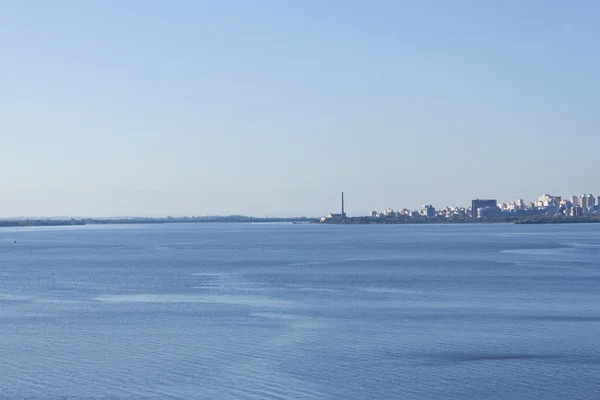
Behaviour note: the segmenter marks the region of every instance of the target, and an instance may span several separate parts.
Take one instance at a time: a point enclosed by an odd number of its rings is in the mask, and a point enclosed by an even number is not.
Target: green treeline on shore
[[[162,218],[140,217],[108,218],[96,219],[92,218],[50,219],[26,219],[22,218],[16,219],[8,219],[0,220],[0,227],[16,227],[39,226],[66,226],[89,225],[126,224],[154,224],[177,223],[223,223],[227,222],[246,223],[287,222],[297,221],[298,222],[313,222],[317,220],[304,217],[298,218],[259,218],[234,215],[230,216],[216,216],[194,217],[166,217]]]
[[[66,220],[60,220],[38,219],[20,219],[16,220],[0,220],[0,227],[30,227],[41,226],[65,226],[86,225],[85,221],[72,219]]]

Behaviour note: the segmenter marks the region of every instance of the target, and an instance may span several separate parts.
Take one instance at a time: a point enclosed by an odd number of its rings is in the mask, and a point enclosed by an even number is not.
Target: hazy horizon
[[[0,159],[0,217],[78,215],[98,217],[189,215],[316,216],[339,211],[339,192],[346,192],[348,215],[363,215],[374,209],[420,208],[423,204],[468,206],[472,198],[533,199],[544,193],[568,196],[597,190],[596,150],[600,144],[599,84],[600,54],[596,49],[600,33],[600,3],[594,1],[458,2],[338,1],[277,2],[206,1],[152,2],[133,0],[125,2],[16,2],[0,4],[0,97],[3,155]]]

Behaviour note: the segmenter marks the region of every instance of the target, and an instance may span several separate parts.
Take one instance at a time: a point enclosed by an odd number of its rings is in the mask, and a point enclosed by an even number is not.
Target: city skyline
[[[437,209],[431,204],[424,205],[419,209],[412,209],[404,207],[397,209],[389,207],[381,212],[374,210],[368,215],[374,218],[394,216],[411,217],[415,216],[431,218],[436,217],[443,217],[447,218],[456,217],[491,218],[503,216],[507,217],[543,215],[566,215],[570,216],[595,215],[600,214],[600,195],[596,196],[589,192],[578,195],[573,195],[566,197],[545,193],[531,201],[520,198],[510,202],[502,202],[495,199],[484,199],[478,198],[471,200],[471,206],[453,205],[445,205]]]
[[[0,216],[40,215],[145,216],[240,213],[246,215],[322,215],[338,204],[336,192],[346,191],[348,215],[359,215],[377,207],[398,204],[413,208],[428,204],[467,204],[472,198],[532,198],[547,190],[553,193],[581,192],[597,178],[595,168],[575,168],[583,160],[594,160],[600,143],[598,107],[600,58],[595,50],[600,32],[600,3],[586,0],[574,4],[556,1],[452,2],[359,2],[310,0],[300,3],[271,1],[191,2],[167,3],[132,0],[115,6],[113,2],[9,2],[2,5],[0,83],[0,134],[4,151],[0,161]]]
[[[597,200],[600,196],[595,195],[591,192],[583,192],[579,194],[573,194],[565,196],[563,195],[554,195],[549,192],[544,192],[543,194],[536,196],[532,199],[517,196],[512,200],[506,200],[503,198],[494,198],[500,204],[512,204],[516,203],[520,201],[526,205],[530,203],[534,203],[544,196],[547,196],[559,198],[562,200],[570,200],[574,197],[579,198],[585,196],[591,196]],[[463,207],[468,208],[474,200],[485,200],[491,197],[484,197],[480,196],[471,199],[463,203],[457,204],[443,203],[445,204],[436,204],[439,206],[447,207],[445,206]],[[428,204],[423,204],[422,207],[427,205]],[[405,208],[412,208],[410,207],[402,207]],[[435,204],[430,202],[428,203]],[[598,193],[600,194],[600,190]]]

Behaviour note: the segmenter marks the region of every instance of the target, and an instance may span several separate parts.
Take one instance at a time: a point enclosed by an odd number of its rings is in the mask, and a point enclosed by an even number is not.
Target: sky
[[[469,204],[472,198],[533,199],[544,193],[566,196],[590,192],[600,194],[598,151],[600,147],[600,3],[596,1],[504,1],[264,0],[164,1],[150,0],[66,1],[0,0],[0,216],[142,216],[238,214],[262,216],[317,216],[338,211],[340,192],[345,191],[348,215],[363,215],[375,209]]]

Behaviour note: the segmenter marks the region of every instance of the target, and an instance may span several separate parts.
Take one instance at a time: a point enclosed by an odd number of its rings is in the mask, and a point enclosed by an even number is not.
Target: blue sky
[[[491,197],[507,201],[517,197],[532,198],[546,192],[564,196],[584,192],[598,192],[598,150],[600,146],[600,50],[600,4],[596,1],[233,1],[56,1],[6,1],[0,3],[0,169],[0,215],[96,215],[194,215],[239,213],[258,215],[321,215],[338,208],[339,192],[346,191],[349,215],[365,214],[372,209],[469,204],[472,197]]]

